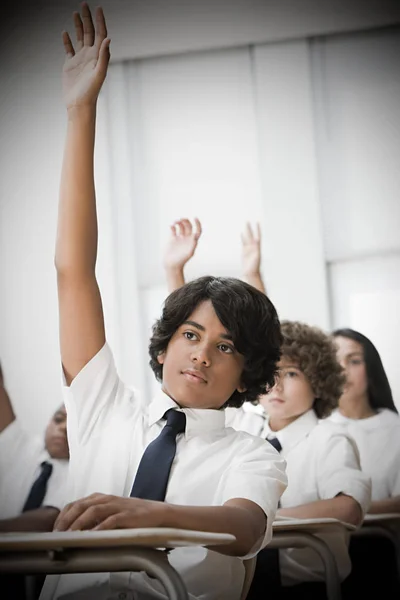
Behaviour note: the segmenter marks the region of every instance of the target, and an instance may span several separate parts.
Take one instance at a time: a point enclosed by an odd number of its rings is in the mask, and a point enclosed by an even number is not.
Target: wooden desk
[[[0,572],[31,574],[41,573],[52,574],[100,572],[143,571],[160,581],[171,600],[188,600],[188,594],[181,577],[169,563],[164,549],[191,546],[208,546],[226,544],[235,541],[234,535],[165,528],[147,528],[104,531],[62,532],[42,533],[16,533],[0,534]]]
[[[275,548],[311,548],[317,552],[321,558],[324,565],[326,586],[328,600],[341,600],[341,584],[335,558],[327,544],[320,538],[316,535],[339,530],[343,534],[343,530],[348,531],[352,531],[357,529],[353,526],[342,522],[336,519],[329,518],[321,519],[297,519],[285,517],[280,517],[273,524],[273,537],[268,547]]]

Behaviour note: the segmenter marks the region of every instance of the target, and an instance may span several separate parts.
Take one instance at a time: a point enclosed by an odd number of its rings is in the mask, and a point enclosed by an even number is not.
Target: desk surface
[[[399,521],[400,519],[400,514],[398,513],[389,513],[385,514],[366,514],[364,519],[364,523],[368,524],[369,523],[379,523],[385,521]]]
[[[0,552],[39,550],[56,550],[64,548],[86,548],[134,546],[134,547],[171,548],[197,545],[202,546],[220,545],[234,542],[236,538],[232,534],[206,532],[168,528],[143,528],[141,529],[127,529],[96,531],[81,531],[38,533],[6,533],[0,534]]]
[[[299,519],[288,517],[278,517],[273,523],[273,532],[276,533],[283,531],[295,532],[299,531],[308,532],[319,532],[322,530],[331,530],[340,527],[350,531],[357,529],[354,525],[343,522],[334,518],[323,518],[303,519]]]

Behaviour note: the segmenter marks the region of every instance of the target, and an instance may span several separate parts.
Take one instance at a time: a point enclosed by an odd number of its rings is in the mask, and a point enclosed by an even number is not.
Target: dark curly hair
[[[335,337],[342,337],[347,338],[359,343],[362,346],[368,383],[368,397],[371,408],[375,409],[386,408],[394,412],[399,413],[394,403],[391,388],[380,356],[376,348],[369,338],[359,332],[349,328],[344,328],[335,330],[332,335]]]
[[[171,293],[165,301],[161,317],[154,325],[149,347],[150,365],[157,379],[162,382],[163,368],[156,358],[165,351],[174,333],[189,317],[200,303],[210,300],[218,318],[229,333],[238,352],[244,356],[244,366],[241,378],[242,385],[247,389],[243,392],[235,391],[223,407],[239,407],[246,401],[254,401],[269,388],[273,386],[276,372],[276,365],[280,357],[281,336],[279,319],[275,308],[267,296],[248,284],[234,278],[205,276],[190,282]]]
[[[319,419],[326,417],[338,406],[338,401],[341,395],[345,381],[345,376],[342,368],[336,359],[336,347],[332,339],[320,329],[297,321],[282,321],[281,326],[283,342],[281,350],[283,358],[289,358],[302,371],[309,381],[315,396],[313,408]]]

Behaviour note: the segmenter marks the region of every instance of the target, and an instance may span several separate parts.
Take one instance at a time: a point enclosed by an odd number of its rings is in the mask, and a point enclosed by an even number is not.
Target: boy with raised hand
[[[143,403],[120,381],[106,340],[101,299],[95,273],[97,249],[97,224],[93,163],[97,98],[106,76],[109,57],[109,43],[103,11],[97,8],[95,29],[88,5],[84,3],[81,16],[75,12],[76,48],[67,33],[62,34],[67,57],[64,68],[64,95],[69,116],[61,184],[58,232],[55,261],[58,281],[61,356],[65,383],[64,393],[69,423],[71,499],[55,523],[55,531],[144,527],[170,527],[233,534],[237,541],[211,550],[199,547],[172,550],[167,558],[182,576],[192,600],[240,599],[244,575],[243,558],[255,555],[271,539],[271,526],[280,497],[286,486],[285,463],[267,442],[225,427],[224,408],[255,399],[273,384],[281,340],[279,319],[271,302],[254,288],[234,279],[206,277],[194,281],[168,296],[150,341],[150,365],[163,386],[151,403]],[[140,598],[166,598],[159,583],[143,573],[131,573],[124,577],[107,574],[64,576],[44,589],[42,598],[94,598],[102,600],[110,597],[110,587]]]

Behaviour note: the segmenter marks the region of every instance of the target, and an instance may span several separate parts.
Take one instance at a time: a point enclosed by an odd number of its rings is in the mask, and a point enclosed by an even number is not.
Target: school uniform
[[[219,506],[233,498],[245,498],[259,505],[267,516],[267,529],[244,559],[253,556],[270,541],[278,501],[287,484],[284,460],[263,440],[226,427],[224,410],[192,409],[180,409],[174,401],[160,390],[150,403],[141,402],[134,392],[119,380],[110,347],[106,344],[80,372],[69,387],[64,386],[64,399],[68,416],[68,432],[70,451],[70,500],[78,499],[96,492],[128,497],[143,454],[148,444],[160,435],[165,423],[163,416],[170,408],[182,411],[186,417],[186,431],[177,435],[176,452],[169,478],[165,501],[174,504],[192,506]],[[168,556],[169,562],[182,576],[191,600],[239,599],[244,579],[244,566],[240,558],[223,555],[202,547],[172,549]],[[48,577],[41,596],[41,600],[78,598],[102,600],[117,599],[122,592],[126,599],[167,598],[159,582],[143,573],[117,574],[91,574]]]
[[[336,409],[329,418],[333,422],[343,425],[355,440],[359,449],[362,470],[372,479],[372,501],[378,501],[383,500],[400,495],[400,418],[398,414],[388,409],[381,409],[373,416],[363,419],[351,419],[344,416]],[[400,598],[400,579],[398,573],[396,550],[391,542],[384,537],[361,538],[353,537],[350,543],[350,555],[353,567],[352,572],[346,581],[343,590],[345,600],[351,600],[357,595],[363,596],[376,595],[381,593],[382,580],[385,582],[385,596],[387,600]]]
[[[237,409],[229,407],[225,409],[225,421],[226,427],[232,427],[237,430],[244,431],[256,436],[260,436],[265,424],[265,420],[267,416],[262,405],[260,404],[253,404],[249,402],[245,402],[241,407]]]
[[[400,495],[400,415],[388,409],[380,409],[376,415],[363,419],[351,419],[344,416],[336,409],[329,418],[332,422],[342,424],[356,441],[360,454],[361,468],[372,480],[372,500],[377,501]]]
[[[46,492],[41,506],[51,506],[60,510],[64,506],[68,473],[68,460],[53,459],[44,447],[43,437],[32,435],[25,431],[17,419],[16,419],[0,433],[0,519],[7,519],[16,517],[20,515],[34,483],[41,473],[41,464],[44,462],[50,465],[51,473],[47,482]]]
[[[352,497],[359,503],[363,516],[370,505],[371,491],[371,483],[369,477],[361,472],[358,453],[355,443],[342,426],[323,420],[319,422],[315,412],[311,409],[280,431],[274,432],[270,429],[267,415],[261,424],[258,418],[253,420],[252,429],[258,424],[259,428],[258,434],[264,438],[277,438],[281,446],[280,453],[286,461],[287,465],[288,486],[281,498],[279,505],[283,508],[293,507],[319,500],[330,499],[341,493]],[[324,581],[324,571],[321,559],[311,549],[280,549],[279,558],[282,586],[289,586],[306,582]],[[349,537],[347,533],[336,531],[328,534],[318,536],[328,544],[335,557],[339,573],[340,579],[344,580],[351,570],[348,548]],[[249,419],[243,423],[249,427]]]

